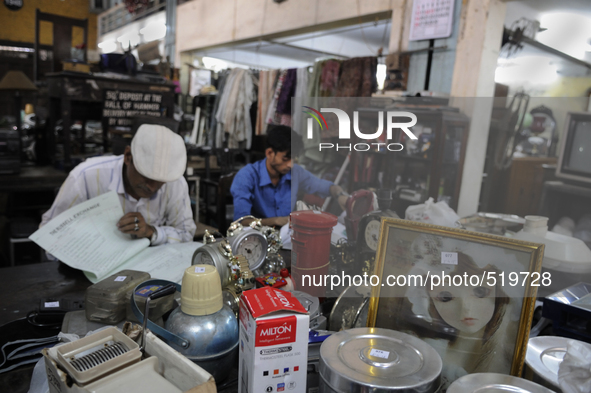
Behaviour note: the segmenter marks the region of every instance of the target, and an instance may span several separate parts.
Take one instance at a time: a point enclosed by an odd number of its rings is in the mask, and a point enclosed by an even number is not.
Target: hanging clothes
[[[231,71],[226,82],[225,86],[216,114],[218,125],[216,132],[216,147],[223,147],[224,139],[227,133],[227,148],[240,148],[239,143],[245,141],[246,143],[246,149],[250,149],[252,142],[252,125],[250,115],[250,108],[256,97],[254,79],[251,72],[248,70],[237,68]]]
[[[275,91],[272,99],[267,110],[266,121],[267,124],[284,125],[291,126],[291,119],[289,115],[283,115],[276,112],[277,105],[281,91],[284,83],[287,77],[287,70],[281,70],[275,87]]]
[[[294,69],[288,69],[277,101],[277,105],[276,112],[283,115],[291,115],[291,98],[295,95],[295,91],[297,82],[297,69],[293,68]]]
[[[341,68],[341,73],[335,95],[338,97],[369,97],[377,90],[377,80],[376,76],[377,68],[377,57],[361,57],[347,60],[342,63]]]
[[[297,68],[297,75],[295,92],[293,104],[292,117],[292,129],[301,135],[303,132],[302,123],[301,125],[302,117],[302,107],[307,97],[308,82],[310,74],[307,67]]]
[[[257,113],[255,131],[255,135],[266,135],[266,116],[269,105],[274,93],[274,85],[279,71],[275,69],[276,70],[260,71],[259,78],[258,94]]]
[[[217,121],[216,114],[219,107],[227,79],[230,73],[230,70],[224,70],[219,74],[218,92],[212,110],[210,117],[210,124],[209,131],[207,137],[207,145],[212,147],[216,147],[217,127],[218,123]]]

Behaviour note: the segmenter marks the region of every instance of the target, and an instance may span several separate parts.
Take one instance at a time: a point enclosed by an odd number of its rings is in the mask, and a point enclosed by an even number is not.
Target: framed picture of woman
[[[443,359],[442,381],[444,389],[460,376],[477,372],[493,372],[519,376],[523,367],[537,288],[552,283],[549,274],[540,272],[543,256],[543,245],[492,235],[396,219],[382,219],[375,273],[379,278],[379,285],[372,281],[372,296],[369,307],[368,326],[387,328],[411,334],[432,345]]]

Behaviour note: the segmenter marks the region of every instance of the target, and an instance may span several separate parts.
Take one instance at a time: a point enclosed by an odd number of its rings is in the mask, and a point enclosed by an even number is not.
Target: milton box
[[[245,291],[241,298],[240,311],[239,393],[266,393],[283,392],[294,393],[306,391],[307,364],[309,317],[306,310],[297,299],[288,292],[269,287]]]

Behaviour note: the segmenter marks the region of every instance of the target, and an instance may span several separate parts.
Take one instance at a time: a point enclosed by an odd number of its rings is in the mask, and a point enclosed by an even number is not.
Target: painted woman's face
[[[480,286],[452,286],[436,286],[430,293],[436,309],[444,321],[448,324],[462,332],[467,333],[475,333],[484,328],[491,319],[494,313],[495,307],[495,287],[486,285]]]

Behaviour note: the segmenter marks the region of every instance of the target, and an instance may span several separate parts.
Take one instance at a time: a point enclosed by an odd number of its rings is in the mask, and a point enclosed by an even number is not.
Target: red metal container
[[[337,224],[337,217],[328,213],[316,211],[298,211],[290,213],[290,224],[293,229],[291,271],[296,289],[317,297],[324,297],[326,290],[324,277],[328,272],[332,228]],[[303,275],[310,277],[304,279]]]

